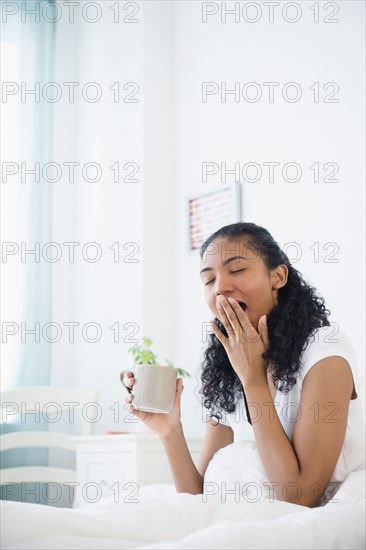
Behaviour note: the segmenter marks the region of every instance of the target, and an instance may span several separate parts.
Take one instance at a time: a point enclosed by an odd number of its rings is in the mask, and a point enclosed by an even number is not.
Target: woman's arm
[[[222,447],[232,442],[233,436],[231,428],[212,422],[208,421],[204,443],[202,451],[199,470],[196,467],[193,461],[185,439],[180,418],[180,404],[183,387],[183,380],[178,378],[176,384],[176,393],[172,411],[168,414],[153,413],[137,410],[131,404],[130,412],[151,429],[158,434],[166,450],[177,492],[184,492],[194,494],[203,494],[203,479],[206,468],[214,453]],[[127,384],[132,392],[135,381],[132,371],[127,371],[125,374],[128,380]],[[126,397],[125,402],[131,403],[133,399],[133,392]]]
[[[210,461],[215,453],[222,448],[232,443],[233,443],[233,431],[231,427],[219,423],[208,416],[206,418],[206,429],[204,442],[200,457],[198,469],[203,478]]]
[[[204,474],[211,459],[215,453],[221,448],[233,442],[233,433],[230,427],[208,421],[198,470],[193,461],[184,436],[183,429],[181,424],[166,435],[160,437],[166,451],[172,473],[175,486],[178,493],[184,492],[194,494],[203,494],[203,482]]]
[[[338,356],[333,356],[324,359],[313,365],[305,377],[303,382],[299,412],[291,443],[288,438],[278,417],[269,388],[268,383],[256,384],[247,383],[245,391],[249,405],[254,402],[261,412],[253,423],[254,434],[261,459],[268,478],[272,484],[277,498],[309,507],[317,506],[331,478],[339,457],[345,437],[349,404],[353,388],[353,379],[350,367],[346,360]]]

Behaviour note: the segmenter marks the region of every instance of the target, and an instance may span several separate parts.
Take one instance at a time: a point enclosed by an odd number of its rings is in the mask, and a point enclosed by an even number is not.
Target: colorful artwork
[[[194,197],[188,198],[189,218],[189,230],[190,250],[197,250],[207,237],[223,226],[240,221],[241,217],[240,212],[240,189],[239,184],[229,185],[214,189],[204,194]]]

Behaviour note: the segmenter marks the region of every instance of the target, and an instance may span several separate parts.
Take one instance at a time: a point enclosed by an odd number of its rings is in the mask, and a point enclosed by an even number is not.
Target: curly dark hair
[[[270,270],[284,263],[288,269],[288,279],[286,285],[278,290],[278,303],[267,317],[267,322],[270,346],[263,356],[271,366],[273,384],[283,393],[289,392],[296,382],[296,376],[300,368],[300,357],[310,338],[320,326],[330,326],[328,319],[330,312],[325,306],[324,299],[316,295],[316,289],[305,282],[301,274],[291,264],[287,256],[266,229],[253,223],[238,222],[221,228],[210,236],[202,245],[199,252],[201,259],[208,246],[217,238],[226,238],[231,241],[238,242],[245,238],[246,245],[255,249]],[[199,393],[203,395],[203,404],[209,411],[212,418],[222,419],[222,412],[231,413],[235,411],[237,402],[243,395],[249,422],[251,422],[247,403],[242,385],[230,362],[223,346],[215,334],[211,332],[202,364],[201,377],[202,386]],[[217,317],[215,323],[224,335],[228,336],[225,327]]]

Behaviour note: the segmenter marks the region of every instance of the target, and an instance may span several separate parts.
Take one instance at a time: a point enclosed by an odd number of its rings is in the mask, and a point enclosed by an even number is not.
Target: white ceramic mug
[[[143,364],[135,366],[134,376],[135,382],[132,389],[126,385],[124,378],[127,371],[123,371],[120,376],[121,382],[134,397],[132,404],[137,410],[159,413],[170,413],[174,403],[176,390],[177,370],[168,366]]]

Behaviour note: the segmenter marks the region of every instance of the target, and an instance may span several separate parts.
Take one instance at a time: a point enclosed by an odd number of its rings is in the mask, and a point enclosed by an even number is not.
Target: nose
[[[214,290],[216,299],[219,295],[224,295],[225,297],[229,296],[232,292],[232,284],[227,277],[217,277],[215,282],[215,286]]]

